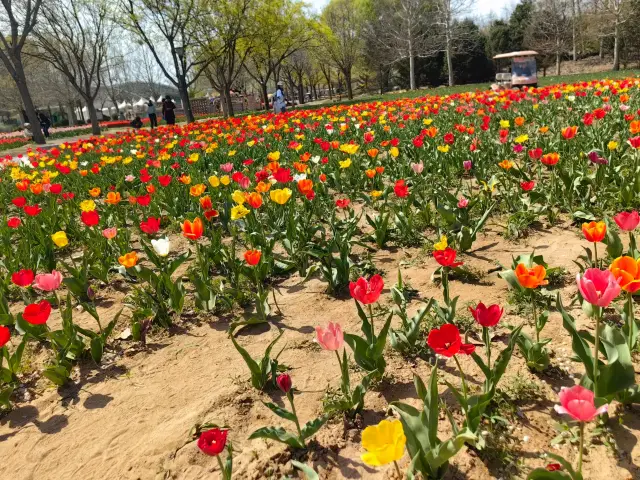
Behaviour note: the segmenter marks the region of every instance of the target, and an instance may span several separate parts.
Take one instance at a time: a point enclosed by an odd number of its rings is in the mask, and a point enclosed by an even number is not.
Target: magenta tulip
[[[560,414],[568,414],[574,419],[580,422],[590,422],[597,416],[608,411],[608,405],[606,404],[598,408],[595,407],[593,392],[579,385],[569,388],[563,387],[559,394],[559,398],[561,405],[554,405],[555,411]]]
[[[59,288],[62,281],[62,276],[60,272],[54,270],[49,274],[40,274],[36,275],[34,280],[33,287],[48,292],[53,291]]]
[[[585,271],[582,277],[578,273],[576,279],[581,295],[586,301],[595,306],[602,307],[606,307],[619,295],[621,288],[613,274],[608,270],[602,270],[595,268],[590,268]]]
[[[343,347],[344,341],[343,331],[338,323],[329,322],[326,329],[318,326],[316,329],[317,341],[323,349],[331,351],[336,351]]]
[[[637,227],[640,222],[640,216],[636,210],[629,212],[622,212],[618,214],[613,218],[621,230],[628,231],[633,231]]]

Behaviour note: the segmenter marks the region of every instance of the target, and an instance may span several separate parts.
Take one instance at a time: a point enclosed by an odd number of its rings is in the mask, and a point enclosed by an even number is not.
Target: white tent
[[[147,102],[148,101],[143,98],[140,98],[140,99],[132,105],[140,107],[146,105]]]

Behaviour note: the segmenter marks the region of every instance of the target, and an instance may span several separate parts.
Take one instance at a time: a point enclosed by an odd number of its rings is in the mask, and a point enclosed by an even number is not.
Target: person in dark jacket
[[[130,125],[135,129],[139,129],[142,128],[143,124],[141,118],[138,116],[137,116],[131,121]]]
[[[148,117],[150,121],[150,125],[152,129],[158,126],[156,110],[156,106],[153,100],[151,99],[150,99],[147,105],[147,111]]]
[[[40,123],[40,125],[43,131],[45,137],[47,138],[50,136],[49,131],[49,129],[51,125],[51,123],[48,117],[42,112],[38,112],[38,116]]]
[[[165,120],[167,125],[175,125],[175,111],[176,105],[172,100],[170,96],[167,96],[163,102],[163,117]]]

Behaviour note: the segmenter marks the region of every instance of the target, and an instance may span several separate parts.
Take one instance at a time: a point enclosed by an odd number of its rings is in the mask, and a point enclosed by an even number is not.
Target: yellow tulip
[[[371,196],[375,198],[376,198],[382,195],[383,192],[378,190],[372,190],[370,193]]]
[[[343,161],[339,161],[340,168],[345,169],[351,166],[351,162],[352,163],[350,158],[347,158],[347,159]]]
[[[226,186],[229,185],[230,181],[231,181],[229,177],[230,176],[225,175],[220,178],[220,182],[224,185]]]
[[[231,220],[238,220],[245,217],[249,212],[247,208],[242,205],[237,205],[231,209]]]
[[[285,204],[288,201],[292,194],[291,190],[287,188],[281,189],[270,190],[270,197],[272,201],[281,205]]]
[[[437,147],[437,150],[441,152],[446,153],[449,151],[449,145],[441,145]]]
[[[389,151],[390,155],[395,158],[398,157],[399,153],[399,149],[396,147],[391,147]]]
[[[500,127],[503,128],[509,128],[510,124],[511,123],[507,120],[501,120],[500,123]]]
[[[51,235],[52,240],[56,246],[61,248],[66,246],[68,243],[68,239],[66,233],[63,231],[59,231]]]
[[[442,235],[439,242],[435,243],[434,245],[434,249],[437,250],[441,251],[446,249],[448,245],[447,239],[446,235]]]
[[[80,208],[83,212],[87,212],[94,211],[96,207],[95,201],[91,200],[84,200],[79,204]]]
[[[362,446],[367,452],[360,457],[364,463],[371,466],[382,466],[399,460],[403,457],[406,442],[406,438],[403,431],[402,423],[398,420],[382,420],[378,425],[366,427],[362,434],[362,438],[361,442]]]
[[[235,190],[231,196],[232,200],[237,204],[240,205],[244,204],[244,203],[246,199],[244,192],[243,192],[239,190]]]
[[[609,150],[614,151],[612,150],[616,150],[618,147],[618,142],[611,140],[613,141],[608,142],[607,146]]]
[[[523,134],[515,138],[515,143],[521,144],[526,142],[529,138],[527,134]]]
[[[268,153],[267,158],[270,162],[275,162],[279,161],[281,155],[279,151],[276,151]]]
[[[217,188],[220,184],[220,180],[217,176],[213,175],[214,176],[210,176],[208,179],[209,182],[212,187]]]

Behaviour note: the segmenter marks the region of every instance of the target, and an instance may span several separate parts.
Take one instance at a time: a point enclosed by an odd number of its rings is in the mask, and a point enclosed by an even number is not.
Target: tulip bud
[[[288,394],[292,387],[292,382],[291,377],[287,374],[282,374],[277,377],[276,381],[279,387],[284,393]]]

